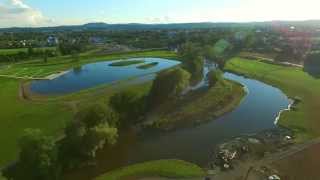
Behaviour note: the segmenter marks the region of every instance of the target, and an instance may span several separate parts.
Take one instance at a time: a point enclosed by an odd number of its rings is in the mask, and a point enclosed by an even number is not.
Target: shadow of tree
[[[315,78],[320,78],[320,53],[316,52],[317,53],[312,53],[308,55],[308,57],[305,62],[304,67],[304,71],[309,74]]]

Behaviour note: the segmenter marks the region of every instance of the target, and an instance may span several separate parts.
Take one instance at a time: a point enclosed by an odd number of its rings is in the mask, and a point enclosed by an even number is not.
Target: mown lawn
[[[315,137],[320,135],[320,110],[319,112],[320,104],[320,79],[316,79],[304,72],[301,68],[280,66],[263,62],[236,57],[229,61],[226,66],[226,70],[238,73],[260,80],[277,87],[284,91],[289,97],[298,97],[302,98],[302,102],[298,105],[297,110],[284,113],[279,121],[280,125],[291,129],[297,134],[297,141],[301,141]]]
[[[29,128],[38,128],[49,134],[58,134],[62,129],[65,125],[65,123],[71,119],[72,113],[63,105],[59,103],[52,103],[48,102],[44,103],[37,103],[27,102],[19,98],[19,81],[12,79],[0,78],[0,98],[1,102],[0,107],[0,133],[1,131],[0,142],[1,146],[0,151],[0,167],[11,161],[13,161],[17,158],[18,150],[18,141],[19,137],[23,134],[24,129]]]
[[[191,163],[179,160],[160,160],[156,161],[153,161],[134,165],[119,169],[108,173],[97,178],[95,179],[98,180],[118,180],[125,179],[131,177],[162,177],[175,178],[179,178],[183,179],[184,178],[201,177],[205,175],[204,171],[198,166]]]
[[[64,56],[52,58],[50,58],[48,62],[44,63],[42,59],[24,62],[15,64],[11,64],[0,69],[0,75],[5,75],[21,77],[30,78],[44,78],[49,75],[57,73],[64,71],[86,64],[101,61],[115,60],[132,58],[147,57],[156,57],[163,58],[176,59],[177,55],[173,52],[167,51],[144,51],[140,52],[135,52],[121,53],[109,55],[98,55],[94,53],[93,54],[89,53],[84,53],[79,56],[77,60],[72,57],[68,56]]]

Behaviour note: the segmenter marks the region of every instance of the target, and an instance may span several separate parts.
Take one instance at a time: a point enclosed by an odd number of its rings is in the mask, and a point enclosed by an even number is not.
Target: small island
[[[128,66],[132,65],[145,63],[145,60],[122,60],[120,61],[111,63],[111,64],[108,65],[111,66],[120,66],[118,67],[124,66]]]
[[[137,67],[139,69],[149,69],[154,67],[158,65],[160,63],[158,62],[151,62],[153,63],[144,64]]]

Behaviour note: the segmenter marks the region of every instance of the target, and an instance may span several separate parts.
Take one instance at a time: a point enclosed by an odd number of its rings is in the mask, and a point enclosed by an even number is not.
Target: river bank
[[[286,127],[294,131],[297,136],[297,142],[303,142],[312,138],[320,135],[320,125],[318,120],[319,112],[316,107],[319,107],[320,98],[319,94],[320,90],[320,80],[308,75],[301,68],[291,67],[287,67],[240,58],[234,58],[229,61],[226,66],[227,71],[235,72],[238,74],[242,74],[248,77],[255,78],[279,88],[285,92],[289,97],[299,97],[301,102],[294,108],[294,111],[286,112],[288,111],[283,112],[279,121],[279,125]]]
[[[291,129],[294,133],[295,137],[295,141],[299,143],[297,146],[308,144],[308,142],[314,138],[319,137],[320,133],[320,127],[319,120],[320,112],[318,107],[320,107],[320,98],[319,94],[320,90],[320,80],[309,75],[300,68],[292,67],[287,67],[255,61],[254,59],[234,58],[229,61],[226,66],[226,69],[235,72],[240,73],[252,78],[255,78],[279,88],[291,97],[295,97],[298,96],[301,102],[294,107],[292,111],[287,111],[283,112],[278,123],[281,126]],[[319,166],[315,158],[318,156],[319,145],[306,146],[307,147],[299,152],[295,151],[296,154],[289,153],[273,162],[273,167],[279,171],[288,179],[292,178],[309,179],[315,179],[320,176],[319,171],[313,168]]]
[[[215,119],[222,115],[231,111],[237,107],[245,96],[246,93],[242,85],[233,81],[223,80],[218,82],[215,87],[211,88],[205,87],[201,89],[189,92],[188,94],[182,97],[178,100],[173,102],[167,102],[157,108],[146,116],[146,122],[142,123],[142,127],[147,128],[153,128],[161,130],[173,130],[178,128],[198,125],[205,122]]]
[[[277,127],[274,122],[280,111],[287,108],[290,103],[288,97],[278,89],[253,79],[249,79],[229,73],[225,73],[224,77],[229,80],[235,81],[244,86],[247,92],[245,96],[237,107],[231,111],[211,121],[206,121],[196,125],[174,129],[170,131],[143,131],[137,134],[135,131],[122,132],[118,142],[113,148],[106,148],[98,153],[95,165],[78,170],[67,174],[68,179],[89,180],[115,169],[138,163],[162,159],[179,159],[194,163],[202,167],[208,167],[209,155],[212,154],[212,149],[222,143],[245,134],[252,134]],[[264,96],[260,95],[262,91]]]

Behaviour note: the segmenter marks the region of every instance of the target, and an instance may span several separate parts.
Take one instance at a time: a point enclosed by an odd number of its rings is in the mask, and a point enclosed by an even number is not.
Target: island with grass
[[[140,69],[147,69],[152,68],[158,65],[160,63],[158,62],[154,62],[150,63],[138,66],[137,68]]]
[[[143,60],[124,60],[116,62],[110,64],[109,66],[121,66],[119,67],[123,66],[127,66],[139,64],[145,63],[145,61]]]

